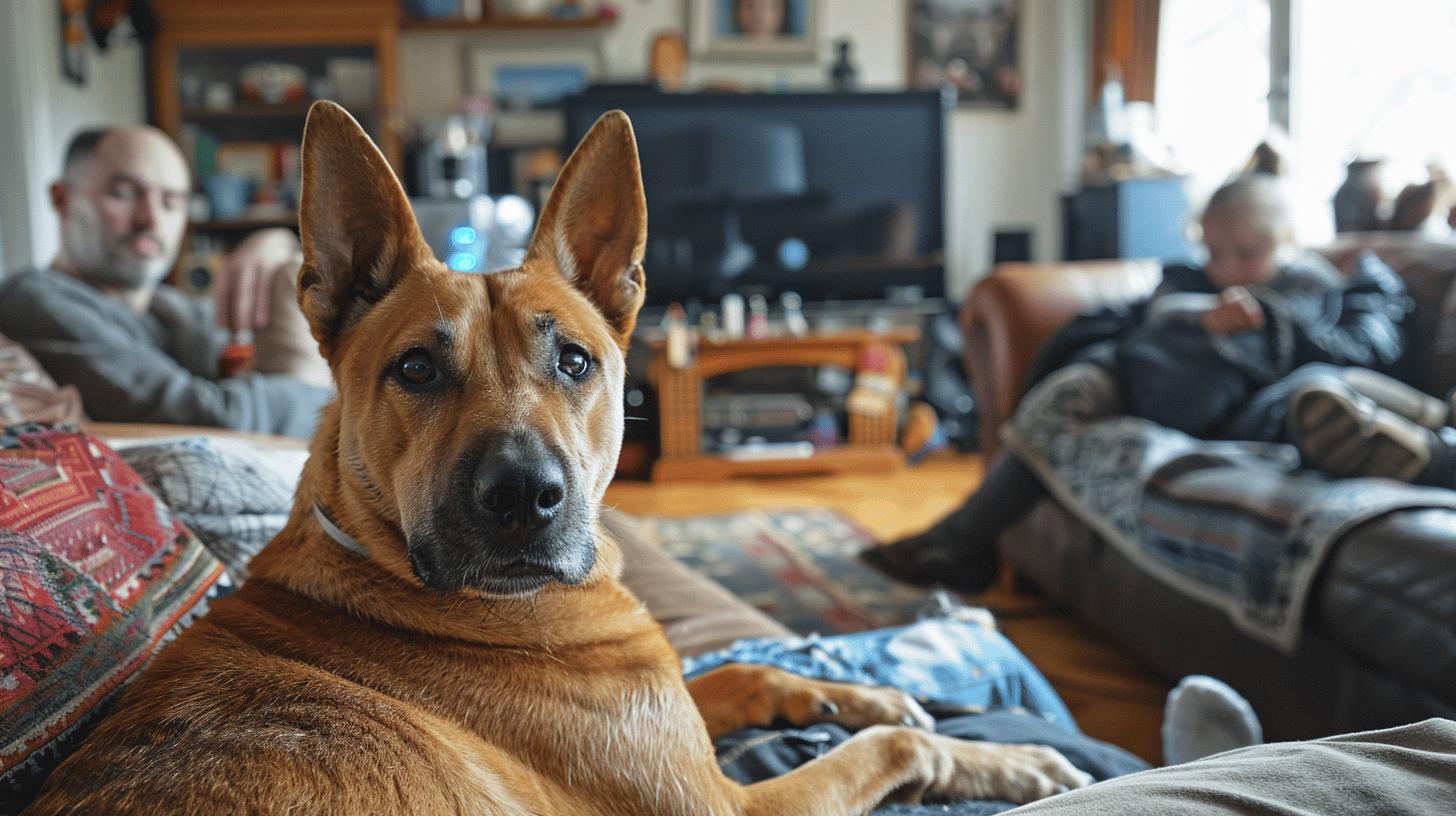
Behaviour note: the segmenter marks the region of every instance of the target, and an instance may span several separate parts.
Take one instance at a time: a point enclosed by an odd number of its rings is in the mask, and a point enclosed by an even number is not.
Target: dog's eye
[[[417,348],[408,351],[400,357],[395,367],[396,376],[405,386],[420,386],[429,385],[437,379],[439,374],[429,352],[424,349]]]
[[[592,362],[591,358],[584,349],[575,345],[565,345],[558,356],[557,369],[564,374],[575,379],[581,379],[591,370]]]

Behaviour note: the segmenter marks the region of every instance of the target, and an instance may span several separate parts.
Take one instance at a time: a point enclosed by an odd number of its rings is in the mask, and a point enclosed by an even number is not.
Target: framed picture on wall
[[[820,0],[690,0],[692,44],[696,56],[708,58],[734,58],[768,60],[813,60],[817,55],[817,37]]]
[[[953,88],[959,103],[967,105],[1013,109],[1018,108],[1023,82],[1020,60],[1019,34],[1022,0],[910,0],[907,15],[908,40],[907,45],[908,73],[907,84],[914,89]]]

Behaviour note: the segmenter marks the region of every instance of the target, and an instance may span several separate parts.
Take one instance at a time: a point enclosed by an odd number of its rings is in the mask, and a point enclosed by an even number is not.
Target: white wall
[[[1052,261],[1061,258],[1060,194],[1077,186],[1083,138],[1090,44],[1090,4],[1081,0],[1024,0],[1021,51],[1024,88],[1019,109],[1012,113],[965,108],[952,115],[948,137],[947,230],[948,290],[958,300],[991,268],[993,232],[999,228],[1030,228],[1033,232],[1033,260]]]
[[[63,78],[60,66],[60,22],[56,4],[50,0],[8,0],[0,3],[0,223],[3,270],[51,261],[57,250],[58,229],[45,188],[58,175],[66,144],[73,133],[84,127],[113,123],[140,123],[145,119],[143,55],[139,43],[114,40],[106,54],[87,42],[87,84],[79,87]]]

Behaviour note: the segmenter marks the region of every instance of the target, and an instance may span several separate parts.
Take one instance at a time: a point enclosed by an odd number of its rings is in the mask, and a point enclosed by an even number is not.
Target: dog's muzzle
[[[409,534],[409,557],[415,573],[426,586],[445,592],[467,587],[502,595],[529,594],[553,582],[577,584],[586,578],[594,562],[595,550],[586,503],[571,490],[571,480],[560,455],[547,446],[537,434],[523,431],[489,438],[453,470],[453,487],[444,491],[448,498],[429,524]]]

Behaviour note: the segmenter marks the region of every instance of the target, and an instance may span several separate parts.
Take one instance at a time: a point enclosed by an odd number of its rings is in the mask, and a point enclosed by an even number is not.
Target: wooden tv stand
[[[888,362],[887,373],[898,388],[906,372],[906,357],[899,346],[919,340],[918,329],[898,328],[885,333],[854,331],[716,342],[700,341],[694,358],[682,369],[668,365],[664,343],[656,342],[648,376],[658,390],[661,455],[652,468],[652,479],[719,479],[740,476],[765,476],[884,471],[903,467],[906,459],[896,444],[897,410],[893,403],[886,414],[849,413],[847,443],[800,458],[738,460],[702,452],[702,401],[705,380],[724,374],[762,367],[833,365],[856,370],[865,350],[880,349]]]

